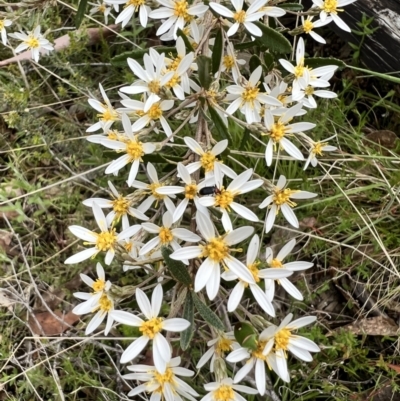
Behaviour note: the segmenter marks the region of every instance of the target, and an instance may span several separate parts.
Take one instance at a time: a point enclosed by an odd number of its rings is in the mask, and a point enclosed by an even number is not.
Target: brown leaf
[[[387,364],[388,368],[389,367],[395,371],[396,371],[396,373],[400,374],[400,367],[399,365]]]
[[[399,331],[399,327],[390,319],[386,319],[381,316],[376,316],[378,317],[367,318],[360,320],[348,325],[338,329],[335,329],[335,331],[342,329],[348,330],[349,331],[356,335],[363,334],[374,336],[393,336],[397,335]]]
[[[60,310],[56,310],[51,313],[46,311],[47,312],[34,312],[34,315],[41,327],[41,330],[38,326],[33,316],[29,317],[28,323],[31,329],[34,333],[38,335],[42,335],[42,329],[44,334],[49,336],[54,335],[60,334],[69,329],[69,325],[73,325],[75,323],[79,320],[79,316],[78,316],[71,312],[64,314]],[[60,318],[64,322],[58,321],[54,315]]]

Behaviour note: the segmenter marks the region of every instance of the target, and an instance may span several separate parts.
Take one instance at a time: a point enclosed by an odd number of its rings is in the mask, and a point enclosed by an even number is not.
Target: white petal
[[[236,309],[242,298],[245,289],[243,281],[239,281],[233,289],[229,297],[227,308],[228,312],[232,312]]]
[[[146,346],[149,340],[149,338],[145,336],[141,336],[129,345],[127,349],[122,354],[120,362],[125,363],[129,362],[140,354],[140,353]]]
[[[190,326],[190,322],[185,319],[179,318],[171,318],[163,321],[163,329],[167,331],[178,332],[180,332],[185,330]]]
[[[136,298],[138,305],[142,312],[146,317],[149,320],[153,318],[151,305],[145,293],[139,288],[137,288],[136,291]]]
[[[151,305],[152,312],[152,316],[155,317],[159,315],[163,299],[163,290],[161,284],[158,284],[154,290],[152,294]]]

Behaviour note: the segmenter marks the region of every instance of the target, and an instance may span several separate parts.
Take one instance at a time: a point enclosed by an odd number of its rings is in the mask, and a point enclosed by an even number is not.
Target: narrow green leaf
[[[192,292],[192,296],[194,304],[197,310],[203,319],[208,323],[218,329],[223,331],[226,329],[225,328],[222,322],[216,314],[205,304],[200,300],[196,293]]]
[[[227,127],[221,117],[214,108],[209,105],[208,109],[209,109],[211,119],[214,124],[216,129],[221,137],[225,139],[231,140],[232,139],[229,132]]]
[[[194,52],[193,46],[192,45],[187,37],[184,33],[179,27],[177,31],[177,36],[180,37],[178,36],[182,37],[183,40],[185,44],[186,48],[188,51],[189,52]]]
[[[260,58],[256,55],[252,55],[249,61],[249,64],[250,72],[253,72],[255,69],[261,65],[262,65],[261,62]],[[260,80],[263,81],[262,77]]]
[[[205,89],[208,90],[210,86],[212,81],[211,72],[211,58],[208,57],[203,55],[201,55],[196,58],[196,60],[198,67],[198,75],[201,86]]]
[[[272,54],[267,52],[264,52],[264,61],[267,68],[270,72],[273,68],[274,64],[274,58]]]
[[[127,67],[127,59],[128,57],[132,58],[136,60],[140,63],[143,63],[143,56],[148,53],[148,49],[137,49],[139,50],[134,50],[121,53],[111,59],[111,62],[113,65]],[[161,55],[161,53],[170,54],[168,53],[176,54],[177,51],[175,47],[160,46],[155,48]]]
[[[306,58],[305,60],[305,64],[307,67],[316,68],[325,66],[330,65],[336,65],[340,68],[344,68],[345,67],[345,63],[338,59],[334,58]]]
[[[88,0],[80,0],[77,12],[75,19],[75,22],[76,28],[79,28],[83,20],[86,9],[87,8]]]
[[[254,42],[241,42],[243,43],[238,43],[234,45],[234,49],[237,50],[245,50],[250,48],[254,48],[255,44]]]
[[[250,137],[250,130],[247,129],[247,127],[244,131],[239,148],[239,149],[243,150],[247,149],[245,147],[247,142],[249,141]]]
[[[212,62],[212,71],[213,75],[218,72],[221,63],[221,59],[223,54],[223,38],[221,29],[219,29],[215,38],[214,47],[213,45]]]
[[[291,43],[280,33],[260,22],[254,22],[258,28],[260,28],[262,32],[262,36],[256,38],[255,43],[261,46],[265,46],[271,51],[277,53],[291,53],[292,49]]]
[[[189,274],[187,267],[182,262],[171,259],[170,256],[173,251],[166,247],[162,247],[161,252],[167,267],[174,279],[187,286],[189,286],[192,284],[192,280]]]
[[[396,77],[393,76],[388,74],[380,73],[373,71],[365,69],[352,66],[348,65],[344,65],[348,68],[352,69],[371,75],[376,76],[380,78],[385,79],[389,81],[394,82],[399,84],[400,82],[400,78]]]
[[[283,4],[279,4],[279,8],[281,8],[285,10],[296,11],[301,11],[303,10],[303,6],[302,4],[294,3],[285,3]]]
[[[184,305],[183,313],[182,317],[190,322],[190,326],[180,334],[180,343],[181,349],[185,351],[189,346],[195,330],[194,323],[194,303],[190,292],[186,298]]]

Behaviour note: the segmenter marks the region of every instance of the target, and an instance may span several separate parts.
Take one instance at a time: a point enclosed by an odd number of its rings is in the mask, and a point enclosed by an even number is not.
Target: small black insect
[[[204,188],[200,189],[199,194],[204,196],[205,195],[216,195],[221,193],[221,190],[215,186],[209,186],[207,187],[202,187]]]

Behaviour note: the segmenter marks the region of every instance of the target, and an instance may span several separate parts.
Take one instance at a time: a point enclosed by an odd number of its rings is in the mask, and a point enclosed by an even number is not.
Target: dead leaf
[[[399,330],[399,326],[394,323],[391,319],[387,319],[381,316],[376,316],[378,317],[367,318],[360,320],[348,325],[338,328],[333,331],[334,332],[344,329],[351,332],[356,335],[366,334],[372,336],[394,336],[398,334]],[[332,333],[329,334],[332,335]]]
[[[11,243],[12,237],[13,235],[9,232],[2,230],[0,230],[0,251],[4,251],[6,254],[9,250],[9,246]]]
[[[369,140],[363,142],[368,143],[370,141],[388,149],[392,149],[395,148],[396,140],[398,139],[396,134],[393,132],[389,130],[379,130],[368,133],[365,137],[365,138]],[[370,142],[369,145],[371,145]]]
[[[12,306],[16,301],[12,300],[3,290],[0,290],[0,306],[8,308],[10,310]]]
[[[51,313],[47,311],[45,312],[33,312],[36,319],[40,325],[41,329],[37,325],[35,320],[33,316],[29,317],[28,323],[32,331],[37,335],[42,335],[42,329],[44,334],[50,336],[54,335],[58,335],[64,332],[69,329],[69,325],[72,325],[78,321],[80,317],[71,312],[71,311],[65,314],[60,310],[56,310]],[[55,315],[60,318],[64,323],[56,319]]]
[[[396,373],[400,374],[400,367],[399,365],[387,364],[388,368],[389,367],[395,371],[396,371]]]

